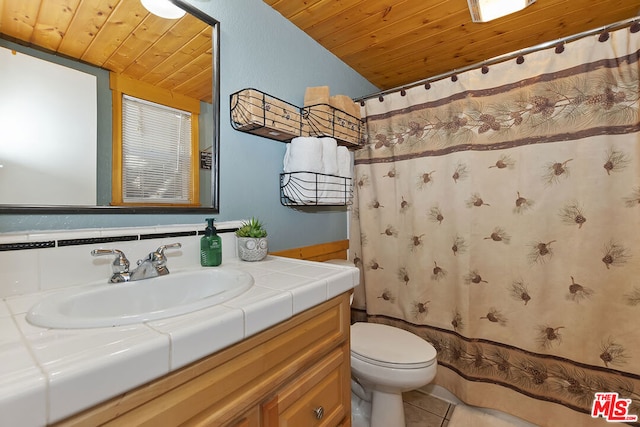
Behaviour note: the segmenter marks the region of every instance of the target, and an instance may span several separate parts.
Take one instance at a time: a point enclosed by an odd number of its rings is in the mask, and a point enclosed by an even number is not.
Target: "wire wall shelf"
[[[352,201],[352,179],[347,177],[309,172],[291,172],[280,174],[280,188],[281,204],[285,206],[344,206],[351,205]]]
[[[320,104],[308,106],[301,108],[255,89],[249,88],[233,93],[230,98],[230,115],[232,127],[238,131],[245,132],[284,142],[288,142],[295,137],[302,136],[334,137],[338,144],[354,150],[363,146],[363,140],[364,124],[362,120],[351,115],[328,104]]]

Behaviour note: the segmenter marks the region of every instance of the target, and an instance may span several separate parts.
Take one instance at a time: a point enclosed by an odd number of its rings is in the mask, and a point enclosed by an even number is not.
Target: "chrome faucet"
[[[117,283],[126,282],[130,281],[130,275],[129,271],[130,263],[123,252],[117,249],[95,249],[91,251],[91,255],[94,256],[110,255],[112,254],[116,256],[112,264],[112,270],[113,274],[109,280],[110,283]]]
[[[164,253],[166,249],[177,248],[181,248],[181,243],[175,243],[161,246],[153,252],[149,253],[147,257],[138,261],[137,266],[130,274],[130,280],[133,281],[156,277],[169,274],[169,271],[166,266],[167,259]]]
[[[94,256],[108,255],[110,254],[117,255],[112,265],[113,274],[109,280],[110,283],[117,283],[141,280],[166,275],[170,273],[166,266],[167,259],[164,253],[166,249],[177,248],[181,248],[180,242],[167,245],[163,245],[154,251],[148,254],[146,258],[137,261],[137,266],[133,271],[129,271],[130,264],[123,252],[117,249],[95,249],[90,253]]]

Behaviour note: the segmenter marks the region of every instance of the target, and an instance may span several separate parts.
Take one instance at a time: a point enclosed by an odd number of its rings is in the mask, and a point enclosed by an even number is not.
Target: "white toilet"
[[[436,374],[437,364],[435,347],[411,332],[391,326],[376,323],[356,322],[350,327],[351,337],[352,409],[352,427],[405,427],[405,422],[402,393],[419,388],[431,382]],[[344,260],[330,260],[329,263],[354,266],[351,262]]]
[[[352,427],[405,427],[405,423],[402,393],[422,387],[432,381],[436,373],[437,365],[435,348],[424,340],[410,332],[391,326],[373,323],[357,322],[351,326],[352,414]]]

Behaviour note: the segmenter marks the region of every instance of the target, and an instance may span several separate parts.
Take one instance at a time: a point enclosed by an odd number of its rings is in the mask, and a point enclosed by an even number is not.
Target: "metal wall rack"
[[[234,129],[282,142],[289,142],[294,138],[300,136],[333,137],[339,145],[352,149],[360,148],[363,144],[363,121],[345,112],[327,104],[312,105],[301,108],[253,88],[246,88],[230,95],[230,114],[231,124]],[[350,205],[352,201],[352,178],[313,172],[300,171],[280,174],[280,203],[285,206],[343,206]]]
[[[341,145],[353,149],[357,149],[363,146],[363,139],[364,125],[362,120],[351,115],[328,104],[321,104],[299,107],[255,89],[249,88],[230,94],[230,117],[232,127],[238,131],[250,133],[283,142],[288,142],[295,137],[304,136],[333,137]]]
[[[343,206],[350,205],[352,201],[352,182],[351,178],[325,174],[309,172],[290,172],[280,174],[280,196],[281,204],[285,206]]]

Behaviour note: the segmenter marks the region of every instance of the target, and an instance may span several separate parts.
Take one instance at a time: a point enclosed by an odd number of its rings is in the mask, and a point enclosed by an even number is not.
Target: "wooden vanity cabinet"
[[[345,293],[254,336],[156,380],[60,422],[57,426],[172,426],[176,425],[242,427],[350,427],[350,401],[349,294]]]

